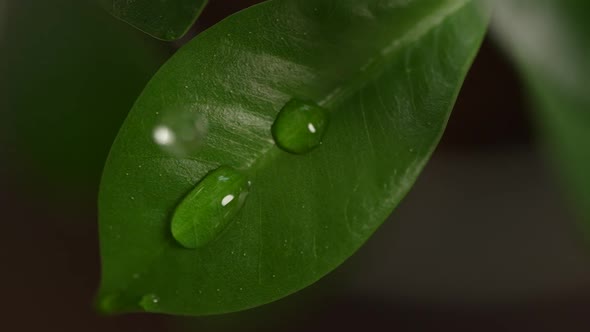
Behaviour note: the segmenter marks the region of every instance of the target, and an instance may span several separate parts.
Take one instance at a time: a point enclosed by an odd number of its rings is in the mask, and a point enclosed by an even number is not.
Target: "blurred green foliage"
[[[495,30],[501,40],[513,56],[531,92],[533,103],[538,112],[537,120],[540,130],[541,138],[554,155],[556,163],[561,167],[563,177],[571,190],[570,197],[576,204],[578,213],[584,222],[584,226],[590,235],[590,2],[585,0],[497,0]]]
[[[95,194],[103,164],[118,129],[141,90],[166,57],[166,53],[158,42],[114,19],[97,6],[92,6],[83,1],[75,2],[64,0],[20,0],[6,3],[4,10],[3,36],[0,42],[0,86],[3,95],[0,102],[4,120],[0,122],[4,163],[17,172],[37,190],[43,190],[44,185],[57,186],[59,195],[76,196],[78,188]]]

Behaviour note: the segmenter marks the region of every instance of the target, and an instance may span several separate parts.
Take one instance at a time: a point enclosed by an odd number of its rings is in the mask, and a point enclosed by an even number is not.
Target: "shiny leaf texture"
[[[337,267],[366,241],[410,189],[439,140],[462,83],[485,33],[487,20],[478,3],[466,0],[364,1],[273,0],[257,5],[227,18],[182,48],[154,77],[136,103],[115,142],[105,168],[100,195],[100,229],[103,276],[99,299],[102,310],[116,312],[142,310],[165,313],[199,315],[237,311],[267,303],[306,287]],[[197,249],[187,249],[175,242],[170,229],[175,208],[206,174],[221,166],[233,167],[251,180],[247,201],[219,237]],[[321,145],[304,154],[293,154],[278,148],[270,130],[279,111],[292,99],[315,103],[327,111],[329,119]],[[199,150],[175,155],[160,147],[171,142],[170,135],[161,135],[160,126],[171,118],[183,118],[191,113],[207,132]]]
[[[496,19],[494,23],[494,29],[516,61],[529,88],[537,114],[541,137],[552,152],[566,182],[571,190],[571,197],[587,234],[590,235],[590,63],[590,22],[588,14],[590,10],[590,2],[582,0],[501,0],[496,3]]]
[[[107,10],[108,10],[116,17],[130,24],[140,30],[156,38],[163,40],[175,40],[181,38],[193,24],[207,3],[207,0],[99,0]]]

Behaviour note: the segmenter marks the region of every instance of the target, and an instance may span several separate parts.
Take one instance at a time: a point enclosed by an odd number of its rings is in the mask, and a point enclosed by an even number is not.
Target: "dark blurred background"
[[[554,168],[542,146],[538,145],[525,92],[508,59],[488,37],[466,81],[442,142],[411,193],[382,227],[356,255],[320,282],[286,299],[242,313],[200,318],[183,318],[145,314],[105,317],[95,313],[92,304],[99,277],[96,197],[102,164],[117,130],[138,94],[160,65],[191,37],[224,17],[257,1],[212,1],[188,36],[176,43],[162,43],[149,38],[93,7],[66,1],[23,0],[10,2],[0,0],[0,152],[1,262],[1,331],[244,331],[266,329],[285,331],[345,329],[414,331],[590,331],[590,243],[585,241],[564,197]]]

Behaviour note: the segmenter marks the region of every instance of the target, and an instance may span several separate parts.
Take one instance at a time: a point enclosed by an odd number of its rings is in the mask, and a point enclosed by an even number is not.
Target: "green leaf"
[[[178,39],[182,37],[194,23],[208,2],[207,0],[99,0],[107,10],[108,10],[116,17],[130,24],[140,30],[156,38],[169,41]]]
[[[590,234],[590,63],[590,21],[588,15],[590,11],[590,2],[583,0],[502,0],[497,3],[495,30],[515,59],[530,90],[537,110],[539,128],[544,142],[553,154],[562,171],[563,178],[571,189],[571,196],[577,207],[578,214],[588,234]]]
[[[313,283],[351,256],[388,216],[410,188],[438,142],[467,71],[477,51],[486,28],[486,17],[475,2],[463,0],[429,1],[367,0],[363,1],[272,0],[233,15],[207,31],[181,49],[150,82],[134,106],[113,147],[105,168],[100,196],[100,233],[102,246],[103,276],[99,302],[103,310],[115,312],[141,310],[166,313],[198,315],[237,311],[276,300]],[[205,175],[221,166],[233,167],[251,180],[249,195],[242,208],[219,236],[199,249],[185,249],[171,237],[171,219],[177,206]],[[271,129],[276,115],[292,98],[316,103],[330,114],[322,145],[301,155],[284,152],[274,144]],[[170,136],[159,130],[173,118],[185,119],[189,113],[208,131],[200,150],[174,154],[154,142],[171,143]]]

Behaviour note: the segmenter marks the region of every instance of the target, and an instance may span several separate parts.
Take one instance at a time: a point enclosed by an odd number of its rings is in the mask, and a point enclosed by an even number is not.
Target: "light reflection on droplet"
[[[235,195],[228,195],[224,197],[221,202],[221,205],[225,207],[228,204],[233,201],[235,197],[233,196]]]
[[[164,126],[158,126],[154,129],[153,136],[154,140],[157,144],[165,146],[168,146],[172,144],[176,141],[175,134],[168,127]]]

